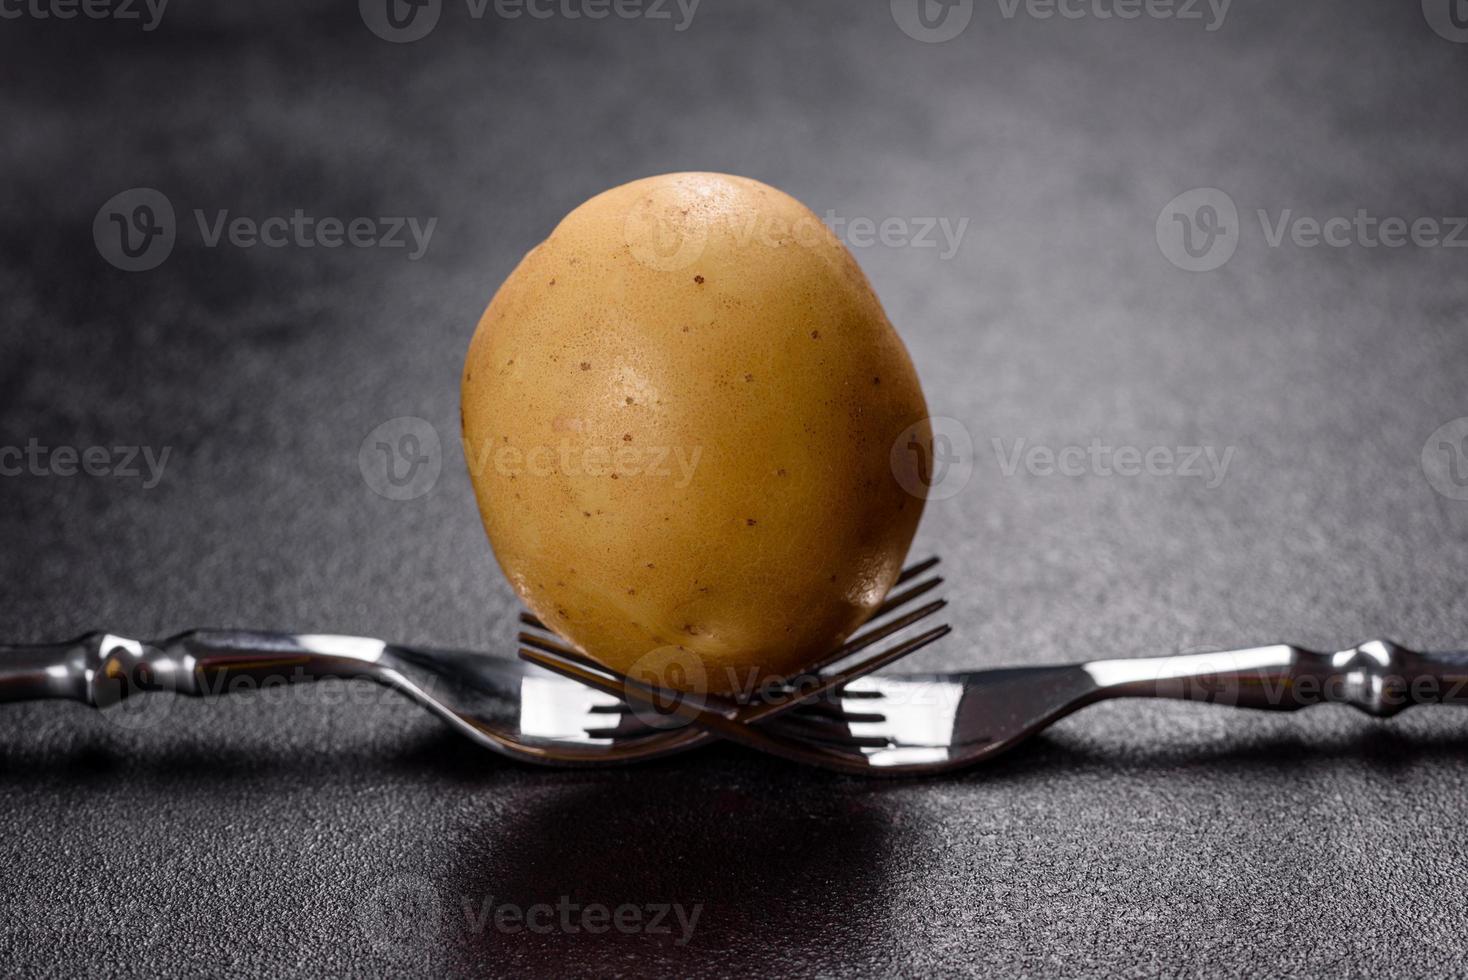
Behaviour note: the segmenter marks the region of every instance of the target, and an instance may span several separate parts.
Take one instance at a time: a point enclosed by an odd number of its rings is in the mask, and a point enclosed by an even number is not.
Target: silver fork
[[[1201,701],[1257,709],[1290,711],[1322,703],[1346,704],[1379,718],[1388,718],[1411,706],[1425,704],[1468,704],[1468,653],[1421,654],[1383,639],[1332,654],[1283,645],[1174,656],[1094,661],[1076,664],[857,679],[823,698],[824,713],[815,709],[753,726],[751,708],[716,697],[682,698],[556,651],[521,650],[521,657],[620,698],[659,706],[727,739],[799,762],[845,772],[872,775],[926,775],[959,769],[995,757],[1079,708],[1112,698],[1162,698]]]
[[[160,641],[145,641],[97,631],[57,645],[0,646],[0,702],[66,698],[105,710],[140,692],[163,692],[204,697],[326,679],[369,680],[402,693],[481,746],[520,761],[554,765],[624,764],[684,752],[710,740],[711,735],[692,725],[673,730],[651,728],[631,718],[608,725],[609,719],[625,710],[625,704],[516,659],[477,652],[394,644],[370,637],[229,630],[194,630]],[[823,666],[841,662],[937,612],[946,604],[939,599],[895,615],[942,582],[937,576],[907,586],[938,562],[935,557],[906,569],[898,581],[905,585],[880,607],[866,630],[831,654]],[[770,718],[923,647],[948,631],[945,625],[873,653],[856,666],[818,677],[798,698],[765,707]]]

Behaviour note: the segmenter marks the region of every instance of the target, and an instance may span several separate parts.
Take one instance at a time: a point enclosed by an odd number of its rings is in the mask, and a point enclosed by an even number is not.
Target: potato
[[[754,180],[712,173],[680,173],[642,179],[607,191],[579,206],[521,261],[490,302],[470,344],[462,384],[463,439],[482,518],[500,566],[525,606],[588,655],[625,674],[652,663],[664,686],[720,693],[747,691],[774,676],[791,676],[839,644],[872,614],[898,576],[923,508],[923,499],[902,489],[920,484],[917,453],[890,452],[898,436],[929,442],[925,401],[909,356],[852,255],[815,215],[790,196]]]

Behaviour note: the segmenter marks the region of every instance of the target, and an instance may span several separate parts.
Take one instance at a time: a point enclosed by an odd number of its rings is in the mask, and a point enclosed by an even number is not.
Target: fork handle
[[[1204,701],[1265,710],[1294,710],[1322,703],[1347,704],[1375,717],[1390,717],[1411,706],[1425,704],[1468,704],[1468,653],[1423,654],[1386,640],[1374,640],[1337,653],[1322,653],[1287,645],[1166,657],[1089,662],[1082,667],[1097,684],[1094,700],[1121,697],[1148,697]]]
[[[221,630],[195,630],[161,641],[144,641],[96,631],[63,643],[0,647],[0,703],[45,699],[68,699],[103,708],[141,691],[169,691],[192,696],[209,696],[328,677],[347,679],[362,677],[380,680],[382,671],[377,662],[385,644],[367,638]]]

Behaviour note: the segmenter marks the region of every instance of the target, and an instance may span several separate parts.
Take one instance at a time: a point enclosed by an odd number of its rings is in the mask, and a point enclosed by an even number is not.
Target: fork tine
[[[809,740],[791,736],[787,739],[773,738],[750,722],[770,718],[857,676],[891,662],[949,633],[952,629],[945,624],[871,658],[856,667],[826,679],[813,690],[801,692],[781,703],[719,709],[696,703],[683,694],[676,694],[672,708],[674,712],[706,729],[738,743],[789,758],[804,757],[850,771],[865,771],[866,763],[852,760],[849,750],[857,746],[850,740],[838,743]],[[588,669],[577,663],[560,660],[553,654],[522,647],[518,654],[524,659],[600,690],[656,706],[667,692],[603,668],[604,673]]]
[[[712,730],[728,735],[733,725],[735,740],[749,742],[739,730],[752,723],[769,719],[911,653],[950,633],[952,628],[945,624],[879,653],[844,671],[823,678],[813,687],[800,689],[783,701],[743,706],[728,705],[721,707],[691,702],[686,695],[676,694],[674,701],[674,712]],[[555,651],[523,648],[518,652],[522,658],[548,669],[625,699],[630,697],[644,703],[656,704],[667,692],[602,667],[592,669],[575,660],[561,660]]]
[[[622,723],[600,727],[590,727],[583,729],[585,735],[590,738],[638,739],[666,733],[667,729],[657,728],[635,721],[635,716],[624,716]]]
[[[869,617],[868,622],[874,620],[891,612],[910,601],[934,589],[944,581],[940,575],[933,578],[926,580],[889,596],[877,608]]]
[[[903,616],[861,634],[839,647],[808,669],[806,673],[811,674],[830,666],[890,635],[934,613],[946,606],[946,600],[940,599],[912,611]]]
[[[787,689],[787,698],[780,701],[739,707],[743,722],[751,722],[764,719],[807,702],[832,689],[889,664],[946,635],[951,628],[944,625],[874,655],[847,669],[824,677],[812,671],[799,678],[794,690]],[[946,605],[946,600],[937,600],[892,622],[870,631],[839,649],[837,655],[821,666],[836,662],[941,609]],[[625,677],[568,646],[526,633],[521,633],[518,638],[525,645],[595,671],[600,671],[625,681]],[[704,695],[704,699],[727,700],[714,695]]]
[[[810,675],[819,678],[819,682],[810,688],[800,688],[786,701],[744,706],[737,709],[736,716],[746,724],[772,717],[889,664],[922,648],[951,632],[951,627],[945,624],[927,631],[896,646],[876,654],[845,670],[829,675]]]
[[[934,555],[922,561],[913,564],[902,570],[894,585],[899,585],[918,576],[937,565],[940,560],[939,556]]]
[[[696,705],[679,696],[672,709],[681,716],[733,742],[791,760],[851,773],[867,774],[871,772],[871,764],[849,747],[791,738],[774,737],[757,727],[743,724],[713,709]],[[553,654],[522,648],[518,654],[533,663],[608,693],[622,691],[623,695],[656,706],[662,692],[630,678],[618,680],[569,662],[558,660]]]
[[[814,716],[801,715],[797,713],[779,723],[781,732],[799,738],[839,745],[885,748],[892,746],[892,740],[886,736],[853,734],[848,726]],[[881,716],[876,716],[877,723],[885,719]]]
[[[877,723],[885,720],[885,714],[871,712],[853,711],[843,707],[841,703],[830,700],[822,700],[805,704],[792,713],[792,717],[798,717],[811,720],[835,723]],[[843,700],[850,697],[850,692],[843,692]],[[878,692],[868,692],[880,697]]]
[[[935,555],[907,567],[902,570],[894,585],[900,585],[920,575],[938,564],[941,558]],[[554,632],[537,617],[526,611],[522,611],[518,618],[521,624],[543,631]],[[873,616],[879,615],[908,600],[904,599],[894,605],[895,596],[883,604]],[[942,580],[938,579],[922,590],[926,591]],[[912,598],[922,593],[918,592],[906,598]]]
[[[548,638],[522,631],[517,634],[517,640],[522,643],[562,657],[594,669],[600,669],[600,665],[589,657],[567,645]]]

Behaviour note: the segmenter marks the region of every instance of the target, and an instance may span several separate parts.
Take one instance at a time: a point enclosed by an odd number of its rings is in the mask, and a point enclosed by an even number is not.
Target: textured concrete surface
[[[1235,2],[1216,31],[1199,21],[1042,18],[979,2],[964,33],[940,45],[907,37],[884,2],[703,3],[685,31],[673,20],[474,19],[454,2],[422,41],[397,45],[374,37],[351,2],[175,3],[151,32],[124,20],[0,20],[0,446],[137,446],[170,453],[161,479],[27,473],[0,479],[0,637],[51,640],[94,628],[147,637],[199,625],[290,627],[511,651],[515,608],[480,532],[455,434],[460,361],[476,318],[499,280],[566,210],[603,187],[656,171],[715,168],[766,179],[839,219],[968,220],[958,250],[876,245],[855,250],[911,348],[935,412],[961,421],[975,447],[963,492],[929,505],[916,550],[943,553],[956,635],[917,658],[919,667],[989,665],[1157,653],[1282,639],[1329,648],[1383,635],[1426,649],[1468,645],[1468,511],[1434,430],[1468,414],[1468,252],[1453,248],[1271,245],[1279,217],[1468,215],[1463,173],[1468,47],[1435,34],[1417,3]],[[0,710],[0,957],[9,976],[853,974],[1086,976],[1445,975],[1463,971],[1467,716],[1425,708],[1383,724],[1335,707],[1277,716],[1195,705],[1120,703],[1090,709],[991,767],[932,783],[878,784],[831,777],[730,749],[612,774],[529,771],[475,751],[405,703],[296,690],[276,699],[150,700],[119,716],[59,703]],[[428,250],[208,245],[192,214],[291,215],[438,218]],[[484,907],[558,902],[703,905],[693,936],[505,933],[475,918]],[[1220,482],[1188,475],[1055,475],[1004,460],[1020,438],[1027,446],[1208,447],[1232,455]],[[395,416],[421,416],[445,437],[442,474],[429,494],[399,502],[372,492],[357,463],[367,433]],[[93,243],[102,202],[135,186],[162,192],[179,216],[174,251],[151,272],[115,269]],[[1158,247],[1158,216],[1176,194],[1218,187],[1237,207],[1237,251],[1219,269],[1183,272]]]

